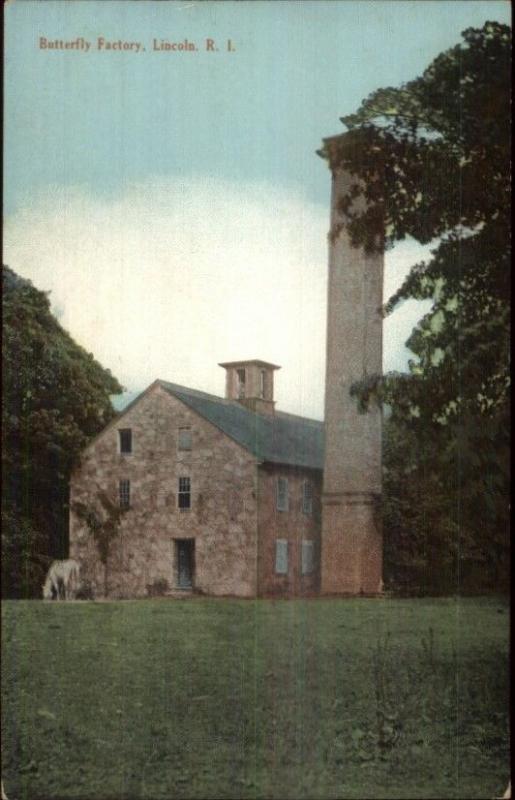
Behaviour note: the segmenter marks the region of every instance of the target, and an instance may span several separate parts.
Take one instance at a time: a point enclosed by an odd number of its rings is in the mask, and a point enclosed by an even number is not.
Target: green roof
[[[322,422],[277,411],[273,415],[256,413],[249,410],[235,400],[229,400],[160,380],[157,384],[215,426],[262,461],[322,470],[324,457],[324,427]]]

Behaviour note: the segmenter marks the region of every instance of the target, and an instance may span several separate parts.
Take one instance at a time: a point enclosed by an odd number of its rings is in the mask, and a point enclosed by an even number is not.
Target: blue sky
[[[380,85],[397,85],[418,75],[435,55],[458,41],[461,30],[493,18],[509,21],[508,2],[419,2],[376,1],[199,3],[183,0],[176,2],[27,2],[16,0],[6,11],[6,210],[13,210],[37,187],[56,183],[81,184],[94,193],[123,191],[127,183],[154,175],[190,176],[207,174],[240,181],[263,180],[302,187],[309,199],[324,203],[327,198],[327,176],[313,155],[322,138],[343,129],[338,118],[356,109],[362,99]],[[90,52],[86,54],[40,51],[35,44],[38,36],[68,39],[82,36],[94,42],[98,36],[144,42],[145,53]],[[236,53],[158,53],[151,50],[153,37],[201,42],[210,36],[222,45],[231,37]]]
[[[284,364],[283,407],[320,416],[323,389],[324,281],[330,181],[326,165],[314,154],[323,137],[344,130],[338,118],[355,110],[362,99],[379,86],[398,85],[417,76],[438,53],[458,42],[463,28],[481,26],[488,18],[510,23],[509,3],[460,0],[289,2],[94,2],[31,2],[15,0],[6,7],[4,192],[6,221],[6,257],[11,267],[51,292],[54,306],[64,325],[134,392],[157,376],[223,392],[223,379],[212,363],[242,357],[285,358],[291,366]],[[148,295],[154,340],[173,317],[178,348],[171,341],[163,362],[139,325],[143,294]],[[395,286],[419,251],[408,242],[387,263],[386,290]],[[402,330],[386,329],[385,355],[395,367],[407,358],[402,346],[413,320],[413,309]],[[282,306],[275,307],[275,319],[256,313],[256,294],[269,306],[267,290],[279,273],[287,277]],[[92,43],[89,52],[40,49],[39,38],[68,41],[81,37]],[[97,37],[141,43],[145,52],[97,51]],[[153,51],[152,39],[196,42],[197,52]],[[306,316],[310,295],[321,302],[313,314],[311,341],[295,343]],[[225,287],[219,315],[206,313],[215,287]],[[162,274],[173,277],[174,292],[163,302]],[[318,388],[293,397],[299,382]],[[205,52],[206,38],[214,39],[220,52]],[[298,282],[291,258],[292,244],[301,272]],[[77,312],[78,295],[88,297],[88,307]],[[130,340],[132,353],[120,341],[123,330]],[[226,39],[231,39],[235,52],[226,52]],[[231,221],[223,210],[232,207]],[[248,230],[248,242],[238,232]],[[308,239],[307,227],[318,240]]]

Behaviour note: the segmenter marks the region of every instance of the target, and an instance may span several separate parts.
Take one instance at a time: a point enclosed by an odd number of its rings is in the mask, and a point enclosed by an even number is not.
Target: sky
[[[437,54],[459,42],[461,31],[493,19],[510,24],[509,2],[470,0],[354,0],[263,2],[125,2],[12,0],[6,7],[5,40],[4,207],[4,263],[49,293],[53,311],[73,337],[114,373],[132,397],[157,377],[223,395],[225,375],[218,362],[258,357],[283,366],[275,378],[278,408],[322,419],[325,363],[325,325],[330,176],[326,163],[315,154],[323,138],[345,130],[339,118],[356,110],[363,98],[380,86],[397,86],[419,75]],[[384,323],[384,369],[406,369],[409,354],[404,345],[414,324],[430,306],[408,301]],[[429,249],[407,240],[386,255],[384,299],[402,282],[410,266],[428,255]]]

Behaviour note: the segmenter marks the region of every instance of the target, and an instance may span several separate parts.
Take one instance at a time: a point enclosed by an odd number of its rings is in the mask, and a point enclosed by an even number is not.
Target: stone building
[[[78,504],[102,514],[101,495],[124,509],[117,536],[113,539],[108,559],[107,595],[111,597],[140,597],[158,593],[174,594],[193,590],[213,595],[255,596],[313,594],[320,590],[320,539],[323,454],[323,423],[274,410],[273,382],[276,365],[256,360],[220,364],[226,369],[226,394],[225,399],[157,379],[89,444],[73,474],[71,483],[70,556],[80,562],[84,578],[91,583],[95,597],[104,595],[105,568],[90,529],[76,511]]]

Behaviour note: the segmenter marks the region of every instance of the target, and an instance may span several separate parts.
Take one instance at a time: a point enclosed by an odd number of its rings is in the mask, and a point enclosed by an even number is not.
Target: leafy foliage
[[[100,507],[95,508],[78,501],[73,504],[72,508],[79,518],[84,521],[97,546],[100,560],[104,567],[104,595],[108,595],[108,576],[109,556],[112,543],[119,534],[123,515],[127,509],[121,507],[109,497],[106,492],[98,488],[95,494],[98,498]]]
[[[386,518],[389,536],[416,541],[420,558],[423,541],[441,550],[433,569],[452,562],[453,586],[457,586],[463,577],[460,562],[477,560],[492,567],[491,580],[495,583],[493,564],[504,574],[506,561],[509,475],[508,444],[509,439],[510,221],[510,28],[489,21],[480,29],[466,29],[461,43],[437,57],[420,77],[399,88],[380,89],[365,100],[357,112],[342,119],[349,129],[342,137],[327,140],[323,152],[334,170],[342,166],[357,176],[349,196],[340,199],[340,209],[348,215],[351,239],[371,250],[380,242],[387,248],[408,236],[434,245],[431,259],[414,265],[402,286],[385,305],[384,312],[389,315],[404,299],[431,299],[434,305],[412,332],[407,344],[413,353],[409,375],[375,376],[353,388],[363,409],[372,400],[388,404],[392,411],[386,441]],[[353,199],[363,190],[368,202],[364,210],[353,207]]]
[[[115,414],[108,396],[122,391],[118,381],[68,335],[51,314],[47,295],[19,277],[7,267],[3,267],[3,390],[2,423],[3,433],[2,466],[3,473],[2,508],[6,524],[2,538],[2,554],[8,554],[6,571],[2,571],[4,595],[22,594],[26,596],[39,591],[40,573],[50,559],[67,556],[68,482],[72,464],[85,445]]]
[[[30,519],[22,515],[3,508],[1,517],[2,525],[1,542],[2,550],[2,597],[29,597],[42,585],[51,560],[46,554],[48,548],[44,535],[35,529]]]
[[[509,582],[509,537],[507,521],[506,478],[509,468],[507,433],[496,429],[496,423],[476,430],[476,441],[470,441],[470,434],[461,439],[458,431],[442,427],[433,427],[421,434],[417,428],[397,419],[393,415],[385,423],[383,453],[384,469],[383,494],[385,582],[401,591],[428,593],[445,593],[449,591],[479,592],[491,589],[502,591],[507,589]]]

